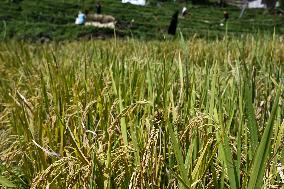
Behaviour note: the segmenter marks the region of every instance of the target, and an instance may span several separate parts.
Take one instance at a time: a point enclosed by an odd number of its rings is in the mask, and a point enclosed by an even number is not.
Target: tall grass
[[[122,41],[95,41],[60,44],[31,45],[18,42],[0,43],[0,152],[1,168],[0,185],[27,188],[205,188],[269,188],[282,186],[281,167],[284,162],[283,139],[284,126],[283,89],[284,45],[275,37],[254,38],[249,36],[243,39],[227,39],[212,42],[196,39],[160,42]]]

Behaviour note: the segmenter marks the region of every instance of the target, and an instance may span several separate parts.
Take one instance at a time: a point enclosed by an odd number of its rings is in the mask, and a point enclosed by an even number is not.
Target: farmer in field
[[[226,23],[229,18],[229,13],[226,11],[224,11],[224,22]]]
[[[77,19],[76,17],[75,24],[78,25],[84,25],[86,20],[86,15],[80,11],[79,12]]]
[[[173,14],[168,30],[168,34],[173,35],[177,34],[176,33],[176,30],[178,22],[178,16],[179,12],[178,10]]]
[[[228,21],[229,17],[229,13],[226,11],[224,11],[223,17],[222,21],[220,25],[221,26],[223,27],[224,26],[224,22],[225,23]]]
[[[100,2],[99,1],[96,5],[96,14],[101,14],[102,10]]]
[[[187,15],[188,13],[188,9],[185,7],[183,7],[182,11],[182,15],[183,17]]]

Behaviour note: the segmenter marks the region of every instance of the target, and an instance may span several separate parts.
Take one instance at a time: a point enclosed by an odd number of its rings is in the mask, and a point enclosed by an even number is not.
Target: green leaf
[[[209,148],[213,147],[212,146],[212,140],[208,140],[208,141],[204,147],[199,157],[192,173],[192,177],[193,183],[200,179],[201,174],[200,173],[202,170],[203,164],[204,166],[204,161],[208,155]]]
[[[227,134],[224,134],[224,137],[222,146],[225,156],[224,155],[228,174],[230,184],[230,188],[232,189],[236,189],[240,188],[239,186],[238,177],[236,171],[236,166],[233,159],[232,152],[231,152],[229,143]]]
[[[128,145],[127,131],[127,127],[125,117],[123,117],[120,119],[121,127],[122,136],[124,144],[124,145]],[[119,103],[120,113],[122,113],[124,107],[123,106],[122,100],[123,102],[123,100],[121,96],[121,89],[119,85]]]
[[[250,84],[247,82],[245,82],[245,105],[246,103],[245,109],[246,109],[245,113],[246,117],[248,120],[248,126],[250,137],[251,144],[252,156],[253,156],[256,149],[258,145],[258,130],[256,121],[255,117],[255,113],[252,100],[252,93]]]
[[[17,186],[14,184],[10,181],[9,180],[2,176],[0,176],[0,185],[7,187],[11,187],[14,188]]]
[[[271,143],[271,139],[273,132],[273,125],[275,118],[275,117],[277,110],[278,105],[281,92],[279,90],[273,104],[272,111],[265,129],[263,135],[256,153],[254,159],[252,167],[250,171],[251,175],[248,186],[248,189],[252,189],[261,188],[261,186],[265,169],[265,165],[267,160],[267,156],[268,156]]]
[[[182,183],[185,188],[189,187],[190,185],[188,178],[186,174],[186,170],[184,164],[184,162],[182,154],[181,147],[178,140],[177,136],[175,134],[171,122],[168,126],[169,130],[169,132],[175,155],[178,165],[179,173],[180,171],[180,176],[183,181]]]

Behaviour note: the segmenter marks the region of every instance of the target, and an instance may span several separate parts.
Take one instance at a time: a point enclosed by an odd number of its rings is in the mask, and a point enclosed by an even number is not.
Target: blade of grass
[[[249,178],[248,189],[262,188],[261,187],[261,183],[263,182],[263,178],[264,172],[266,165],[265,165],[267,160],[268,154],[270,150],[271,141],[271,137],[273,133],[273,125],[275,118],[278,106],[280,96],[281,92],[282,91],[278,90],[277,95],[274,101],[270,117],[266,126],[259,145],[256,152],[250,172],[251,174],[250,180]]]
[[[0,176],[0,185],[5,186],[3,187],[16,188],[17,186],[10,181],[4,177],[2,176]]]
[[[181,179],[183,180],[182,184],[184,184],[181,186],[189,187],[190,185],[188,178],[186,174],[186,170],[184,165],[184,161],[182,155],[181,147],[178,141],[178,139],[174,132],[171,122],[170,124],[169,122],[168,127],[168,128],[171,140],[173,147],[172,147],[178,164],[178,168],[180,175]]]

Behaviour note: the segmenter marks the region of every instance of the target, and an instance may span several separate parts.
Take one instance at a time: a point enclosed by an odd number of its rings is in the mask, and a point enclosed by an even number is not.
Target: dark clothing
[[[225,11],[224,14],[224,19],[225,23],[229,18],[229,16],[228,12]]]
[[[176,34],[176,30],[178,22],[178,16],[179,12],[178,10],[173,14],[168,30],[168,34],[174,35]]]
[[[100,4],[96,4],[96,12],[97,14],[101,14],[101,5]]]

